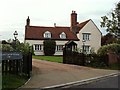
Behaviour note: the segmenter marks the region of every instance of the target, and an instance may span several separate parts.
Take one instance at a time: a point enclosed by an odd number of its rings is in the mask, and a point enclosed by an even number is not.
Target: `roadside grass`
[[[116,64],[112,64],[108,66],[99,67],[89,66],[90,67],[101,69],[105,69],[114,70],[120,70],[120,63],[114,63]]]
[[[3,75],[2,78],[2,90],[14,90],[23,85],[27,80],[27,78],[22,77],[10,74],[6,74],[8,75]]]
[[[120,63],[116,63],[111,65],[107,68],[114,70],[120,70]]]
[[[63,63],[63,57],[61,56],[32,56],[32,58],[36,59],[49,61],[54,62]]]

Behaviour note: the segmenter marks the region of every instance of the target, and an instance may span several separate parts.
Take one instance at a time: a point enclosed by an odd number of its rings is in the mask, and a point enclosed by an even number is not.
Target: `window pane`
[[[63,45],[57,45],[56,47],[56,51],[63,51]]]
[[[34,50],[38,51],[39,50],[43,50],[43,46],[38,44],[34,45]]]
[[[51,38],[51,33],[48,31],[47,30],[44,34],[44,38]]]
[[[83,36],[83,40],[89,40],[89,38],[90,34],[88,33],[84,33]]]

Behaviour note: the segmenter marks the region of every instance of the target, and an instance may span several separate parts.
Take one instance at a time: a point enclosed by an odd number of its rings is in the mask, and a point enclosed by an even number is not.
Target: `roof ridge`
[[[86,21],[86,23],[90,21],[92,19],[87,19],[89,20],[86,20],[78,24],[85,23]]]
[[[59,26],[53,27],[55,26],[51,27],[53,26],[30,26],[28,27],[32,27],[45,28],[71,28],[68,26]]]

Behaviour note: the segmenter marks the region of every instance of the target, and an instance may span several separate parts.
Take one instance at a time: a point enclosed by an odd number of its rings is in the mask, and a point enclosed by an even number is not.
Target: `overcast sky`
[[[14,39],[13,34],[16,29],[18,33],[18,39],[21,41],[25,40],[24,39],[26,20],[26,19],[29,15],[31,22],[30,24],[36,26],[54,26],[54,24],[55,22],[57,26],[70,26],[70,15],[72,11],[72,10],[76,11],[78,16],[77,19],[78,22],[82,22],[89,19],[92,19],[104,35],[105,33],[104,31],[101,27],[100,29],[100,25],[101,17],[108,14],[109,12],[115,8],[115,4],[117,4],[119,0],[1,0],[0,5],[0,38],[3,40]]]

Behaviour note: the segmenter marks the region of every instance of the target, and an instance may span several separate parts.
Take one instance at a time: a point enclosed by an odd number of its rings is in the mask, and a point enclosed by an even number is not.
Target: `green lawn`
[[[2,85],[3,83],[2,87],[2,90],[14,90],[19,87],[23,85],[27,80],[26,78],[14,75],[10,74],[6,74],[8,75],[3,75],[2,80]]]
[[[32,56],[32,58],[42,60],[47,60],[48,61],[61,63],[63,62],[63,57],[61,56]]]

